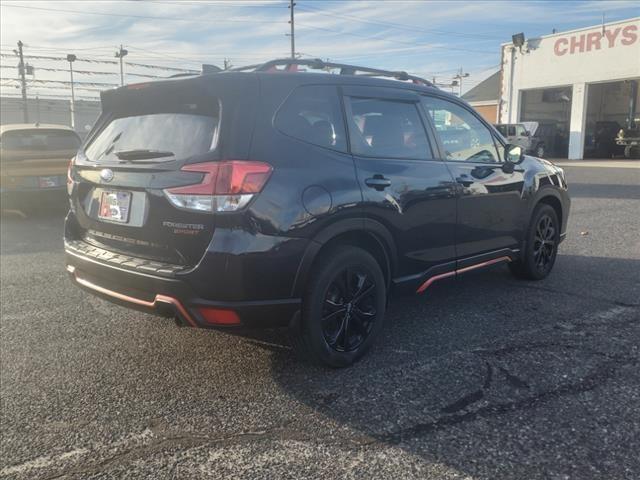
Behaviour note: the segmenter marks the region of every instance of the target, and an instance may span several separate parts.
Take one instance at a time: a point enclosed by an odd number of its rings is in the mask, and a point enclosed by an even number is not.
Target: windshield
[[[495,125],[495,127],[502,135],[506,137],[507,135],[507,125],[499,124],[497,125]]]
[[[143,115],[120,117],[112,120],[87,147],[85,152],[88,159],[95,162],[117,162],[128,159],[122,157],[122,152],[163,152],[158,157],[158,161],[169,161],[177,159],[183,159],[194,155],[204,153],[215,148],[216,132],[219,121],[217,117],[197,114],[177,113],[155,113]]]
[[[47,156],[55,154],[74,152],[78,149],[80,142],[79,138],[73,131],[59,130],[46,130],[34,129],[32,130],[12,130],[3,133],[0,139],[0,145],[3,155],[17,154],[22,158],[30,158],[28,157],[40,158],[46,152]]]

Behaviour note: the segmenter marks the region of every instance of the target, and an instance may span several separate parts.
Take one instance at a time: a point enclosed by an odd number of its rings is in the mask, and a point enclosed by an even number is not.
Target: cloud
[[[296,50],[308,57],[320,57],[427,75],[438,75],[450,79],[456,69],[461,67],[471,74],[469,84],[478,81],[489,67],[497,68],[499,61],[499,45],[517,31],[525,31],[528,37],[551,32],[551,28],[568,29],[598,23],[604,8],[610,21],[638,14],[634,3],[617,0],[602,2],[591,1],[517,2],[486,1],[464,2],[425,1],[387,1],[314,2],[299,0],[296,10]],[[10,54],[19,38],[24,42],[26,55],[64,56],[74,52],[80,57],[113,61],[115,51],[122,43],[129,51],[126,61],[196,69],[203,63],[221,64],[226,57],[237,66],[289,55],[288,1],[243,2],[158,0],[84,2],[80,1],[55,2],[3,0],[0,6],[0,37],[3,54]],[[68,80],[67,63],[34,59],[29,61],[36,69],[36,78]],[[77,76],[76,81],[118,83],[118,66],[110,64],[78,64],[75,68],[107,72],[111,75]],[[16,78],[15,58],[1,58],[3,77]],[[167,75],[171,72],[127,66],[128,73]],[[38,70],[38,68],[61,68],[61,72]],[[130,76],[127,80],[136,81],[142,78]],[[32,92],[46,92],[33,86]],[[37,8],[69,11],[56,12]],[[86,95],[98,94],[87,90]]]

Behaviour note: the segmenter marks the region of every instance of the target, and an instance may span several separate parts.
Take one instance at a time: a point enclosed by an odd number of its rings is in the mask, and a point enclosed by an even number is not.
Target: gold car
[[[9,124],[0,126],[0,189],[2,208],[38,207],[49,202],[59,202],[65,204],[67,175],[67,170],[70,160],[75,154],[81,142],[79,137],[73,129],[64,125],[42,124]]]

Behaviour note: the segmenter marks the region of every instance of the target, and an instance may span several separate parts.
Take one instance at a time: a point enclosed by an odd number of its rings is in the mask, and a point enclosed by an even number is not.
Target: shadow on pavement
[[[588,470],[592,460],[583,455],[598,455],[603,463],[626,451],[626,445],[608,444],[606,452],[599,452],[603,433],[594,426],[588,405],[583,413],[570,406],[578,395],[589,395],[606,385],[620,370],[637,365],[638,318],[637,273],[640,269],[638,260],[566,256],[561,257],[557,270],[544,282],[523,282],[512,280],[504,268],[497,268],[438,285],[421,298],[396,299],[389,311],[387,328],[370,354],[351,368],[340,370],[317,368],[298,362],[291,352],[274,350],[272,372],[282,390],[320,415],[361,434],[360,449],[372,444],[393,445],[430,462],[441,462],[475,478],[546,478],[552,471],[540,471],[535,463],[542,460],[564,472],[572,465],[577,475],[594,475]],[[626,293],[614,299],[607,293],[629,283]],[[582,449],[558,451],[579,437]],[[604,430],[621,418],[600,418]],[[608,270],[619,272],[619,284],[612,284]],[[610,338],[627,334],[624,340]]]

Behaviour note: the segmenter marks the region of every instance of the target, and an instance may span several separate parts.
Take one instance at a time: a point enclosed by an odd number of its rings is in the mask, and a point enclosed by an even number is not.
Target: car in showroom
[[[556,138],[558,134],[557,126],[553,123],[549,122],[541,122],[531,121],[512,124],[496,124],[495,127],[509,143],[516,145],[522,146],[526,154],[534,155],[539,158],[543,158],[548,155],[554,155],[556,148]]]
[[[71,209],[65,223],[66,268],[74,283],[91,292],[125,306],[174,316],[180,324],[242,332],[246,328],[289,327],[295,348],[310,361],[335,367],[348,366],[364,354],[380,334],[389,298],[394,295],[424,293],[433,282],[491,265],[508,264],[515,276],[535,280],[545,278],[551,271],[566,230],[570,201],[563,170],[544,160],[526,156],[520,146],[510,145],[464,101],[433,86],[427,80],[404,73],[313,60],[285,59],[227,71],[126,86],[101,93],[102,113],[69,167]]]
[[[76,154],[81,142],[76,132],[70,127],[62,125],[34,123],[36,124],[8,124],[0,126],[0,191],[2,208],[31,209],[38,209],[56,202],[62,205],[66,204],[67,169],[71,158]]]

